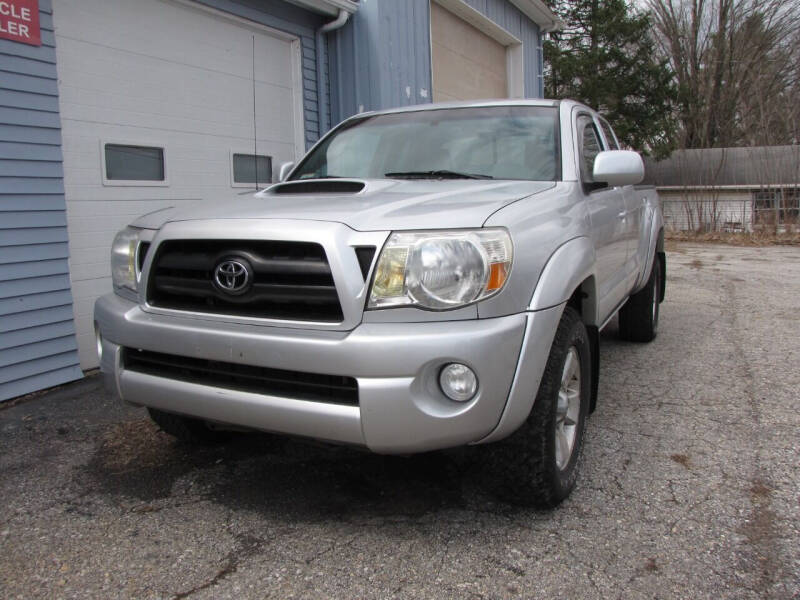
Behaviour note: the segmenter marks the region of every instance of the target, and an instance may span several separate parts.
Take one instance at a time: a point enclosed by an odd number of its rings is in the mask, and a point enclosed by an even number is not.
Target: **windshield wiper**
[[[385,173],[384,177],[392,178],[431,179],[481,179],[488,180],[494,177],[482,174],[464,173],[448,170],[433,170],[429,171],[419,171],[393,172]]]

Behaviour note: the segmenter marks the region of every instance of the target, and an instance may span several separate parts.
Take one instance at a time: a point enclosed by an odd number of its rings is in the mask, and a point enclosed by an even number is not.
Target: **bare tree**
[[[648,0],[658,32],[657,40],[664,55],[669,61],[679,88],[679,134],[676,145],[680,148],[727,147],[745,145],[769,145],[798,143],[798,117],[800,113],[800,4],[794,0]]]

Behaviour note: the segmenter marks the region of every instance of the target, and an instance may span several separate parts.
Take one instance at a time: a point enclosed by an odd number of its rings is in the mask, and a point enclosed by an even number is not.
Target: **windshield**
[[[455,178],[459,177],[551,181],[560,179],[560,156],[558,134],[558,110],[552,107],[499,106],[493,107],[440,109],[369,116],[346,123],[328,137],[307,156],[292,175],[291,180],[314,178]]]

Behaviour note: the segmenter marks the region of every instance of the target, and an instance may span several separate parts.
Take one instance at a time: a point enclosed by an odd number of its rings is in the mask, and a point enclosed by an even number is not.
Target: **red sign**
[[[41,36],[40,32],[38,0],[0,0],[0,38],[38,46],[41,45]]]

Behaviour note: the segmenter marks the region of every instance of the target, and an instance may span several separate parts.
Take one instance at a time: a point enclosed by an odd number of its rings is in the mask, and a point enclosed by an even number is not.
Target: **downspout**
[[[537,52],[538,52],[538,78],[537,85],[540,99],[545,97],[544,88],[544,63],[543,48],[544,36],[548,34],[544,29],[540,29],[539,31]]]
[[[327,87],[327,79],[323,67],[323,52],[324,34],[342,27],[348,20],[349,14],[345,9],[340,9],[337,18],[319,28],[316,32],[316,68],[319,134],[320,138],[329,128],[328,115],[324,105],[324,91]]]

